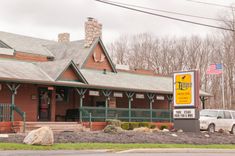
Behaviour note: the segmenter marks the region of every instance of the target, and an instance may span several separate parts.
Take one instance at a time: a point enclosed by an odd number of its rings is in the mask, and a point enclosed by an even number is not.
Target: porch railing
[[[20,110],[16,105],[6,104],[0,104],[0,122],[5,122],[10,121],[14,122],[14,116],[13,112],[15,111],[16,112],[21,116],[23,123],[23,132],[25,132],[25,127],[26,113]]]
[[[22,111],[16,106],[14,106],[14,110],[21,116],[23,123],[23,132],[25,132],[26,126],[25,122],[26,120],[26,113]]]
[[[0,122],[9,121],[10,121],[11,117],[10,115],[11,109],[11,105],[9,104],[0,104]]]
[[[114,119],[118,119],[122,121],[136,121],[151,122],[149,121],[156,122],[171,122],[172,120],[172,111],[167,109],[151,109],[153,110],[147,109],[131,109],[131,115],[129,118],[129,109],[127,108],[107,108],[107,118],[106,117],[105,112],[106,114],[106,108],[104,107],[82,107],[82,120],[85,121],[89,121],[91,117],[91,122],[92,121],[104,121],[107,119]]]

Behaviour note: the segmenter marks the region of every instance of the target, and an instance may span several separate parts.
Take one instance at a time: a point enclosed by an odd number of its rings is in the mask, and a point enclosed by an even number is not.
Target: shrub
[[[150,129],[155,129],[156,127],[156,125],[152,124],[150,125]]]
[[[120,120],[112,119],[107,119],[106,121],[108,125],[113,125],[117,127],[121,127],[122,122]]]
[[[168,126],[166,125],[161,125],[160,130],[167,129],[168,129]]]
[[[121,126],[121,128],[125,130],[129,130],[129,123],[127,121],[126,123],[122,123]]]
[[[137,122],[130,122],[129,125],[129,130],[133,130],[134,128],[138,128],[139,127],[139,123]]]
[[[104,129],[103,131],[106,133],[112,133],[113,134],[117,133],[121,133],[122,131],[121,127],[117,127],[113,125],[107,125]]]
[[[150,128],[150,123],[144,122],[139,122],[139,127],[145,127]]]

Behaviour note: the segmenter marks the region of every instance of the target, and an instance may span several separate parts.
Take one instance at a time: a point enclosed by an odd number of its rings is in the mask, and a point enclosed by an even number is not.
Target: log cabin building
[[[109,55],[101,39],[102,31],[102,25],[96,20],[89,17],[85,24],[85,40],[70,41],[70,35],[67,33],[58,34],[58,41],[41,39],[15,34],[4,32],[0,32],[0,121],[15,121],[22,120],[24,116],[26,121],[36,122],[41,121],[48,121],[52,122],[57,121],[105,121],[105,119],[116,118],[125,121],[145,121],[152,122],[171,121],[172,95],[173,90],[172,77],[157,75],[150,71],[142,70],[130,71],[132,70],[120,70],[116,68]],[[200,91],[201,97],[209,96],[206,92]]]

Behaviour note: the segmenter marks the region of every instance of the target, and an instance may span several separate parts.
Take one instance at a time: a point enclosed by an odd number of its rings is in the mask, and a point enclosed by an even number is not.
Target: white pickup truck
[[[224,130],[229,131],[233,134],[235,134],[235,111],[231,110],[227,110],[209,109],[205,109],[200,111],[200,129],[203,130],[207,130],[207,131],[212,133],[216,131],[219,131],[220,129]]]

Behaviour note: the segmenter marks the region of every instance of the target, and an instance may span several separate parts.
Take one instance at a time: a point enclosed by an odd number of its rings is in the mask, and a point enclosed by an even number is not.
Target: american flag
[[[222,74],[223,70],[222,64],[211,64],[208,68],[206,72],[206,74]]]

